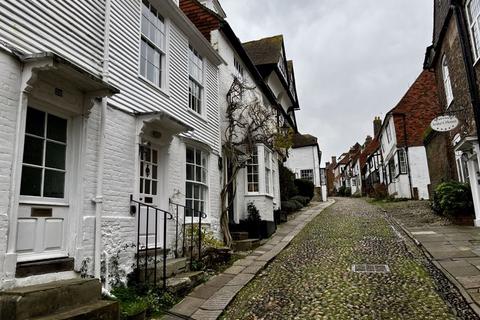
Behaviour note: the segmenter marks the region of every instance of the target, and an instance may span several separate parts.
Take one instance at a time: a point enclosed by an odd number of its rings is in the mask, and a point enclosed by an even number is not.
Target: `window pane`
[[[198,185],[194,185],[194,194],[193,198],[195,199],[199,199],[200,197],[200,186]]]
[[[47,138],[50,139],[61,142],[66,142],[67,138],[67,120],[65,119],[60,118],[50,114],[48,115],[47,130]]]
[[[143,193],[147,194],[150,194],[150,180],[145,179],[145,192]]]
[[[27,136],[25,137],[24,152],[23,159],[23,163],[25,163],[37,165],[43,165],[43,152],[44,140],[37,138]]]
[[[195,180],[195,181],[200,182],[202,182],[202,171],[200,167],[196,167]]]
[[[193,197],[193,184],[188,182],[186,184],[186,197],[190,199]]]
[[[26,127],[26,133],[33,134],[35,135],[44,137],[45,127],[45,112],[40,111],[30,107],[29,106],[27,110]]]
[[[201,165],[201,158],[202,156],[201,151],[197,150],[196,151],[196,155],[195,160],[197,165]]]
[[[152,179],[157,179],[157,173],[158,169],[157,171],[157,166],[153,165],[152,168]]]
[[[44,197],[59,198],[63,198],[64,196],[65,173],[61,172],[54,171],[46,169],[45,171],[44,186]]]
[[[143,193],[144,185],[144,179],[140,179],[140,193]]]
[[[47,167],[59,169],[65,170],[65,165],[66,147],[67,146],[51,142],[47,142],[45,165]]]
[[[156,181],[152,181],[152,195],[157,195],[157,186],[158,182]]]
[[[22,171],[20,194],[30,196],[41,196],[41,189],[42,169],[38,168],[34,168],[23,166]]]
[[[155,164],[157,164],[158,160],[158,154],[157,150],[152,150],[152,162]]]
[[[188,163],[194,163],[194,153],[193,149],[187,148],[186,157],[187,164]]]
[[[187,168],[186,179],[189,180],[194,180],[194,166],[192,165],[188,165],[187,163]]]

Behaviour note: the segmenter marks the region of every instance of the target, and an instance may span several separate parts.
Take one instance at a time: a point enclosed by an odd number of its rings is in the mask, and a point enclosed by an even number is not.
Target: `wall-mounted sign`
[[[454,129],[459,125],[459,121],[457,117],[452,115],[443,115],[445,116],[440,116],[434,119],[431,123],[431,128],[436,131],[441,132],[446,132],[450,131]]]

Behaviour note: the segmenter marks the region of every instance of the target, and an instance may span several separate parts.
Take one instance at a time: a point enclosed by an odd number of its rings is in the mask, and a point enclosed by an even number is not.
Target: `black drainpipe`
[[[452,3],[453,9],[455,14],[457,27],[462,50],[462,55],[465,66],[471,101],[476,124],[477,138],[480,143],[480,103],[476,73],[474,67],[474,60],[472,54],[472,49],[466,26],[466,18],[464,14],[462,2],[461,0],[453,0]]]

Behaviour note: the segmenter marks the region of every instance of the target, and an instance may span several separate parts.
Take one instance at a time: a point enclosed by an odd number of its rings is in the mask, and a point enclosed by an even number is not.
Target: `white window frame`
[[[60,112],[51,111],[50,108],[39,107],[35,104],[29,102],[27,109],[31,108],[39,111],[45,113],[45,128],[44,137],[42,137],[26,133],[26,117],[25,120],[25,129],[23,133],[24,139],[28,136],[42,139],[43,145],[42,165],[37,165],[25,163],[23,162],[24,150],[22,150],[22,157],[20,165],[20,169],[24,166],[42,169],[41,188],[40,196],[26,195],[21,194],[21,181],[23,174],[23,169],[20,175],[19,186],[19,197],[20,203],[36,203],[40,204],[45,203],[49,204],[54,203],[59,205],[68,204],[71,172],[72,158],[69,156],[72,151],[72,138],[71,133],[72,122],[70,117]],[[44,197],[44,188],[45,170],[50,170],[64,173],[64,193],[62,198],[48,197]],[[50,141],[60,144],[65,145],[66,149],[65,160],[65,170],[47,167],[45,163],[46,159],[46,143]],[[66,143],[61,143],[47,138],[48,114],[66,120],[67,122]],[[22,145],[25,147],[25,141]],[[28,115],[25,112],[25,117]]]
[[[166,57],[167,29],[166,20],[164,16],[160,14],[158,10],[147,0],[142,0],[140,15],[140,25],[139,60],[139,77],[153,86],[160,89],[166,89]],[[143,27],[144,19],[147,19],[147,24],[152,22],[144,16],[144,8],[148,3],[148,8],[150,15],[152,12],[152,8],[156,11],[156,15],[155,19],[162,22],[163,30],[157,28],[159,32],[163,36],[160,43],[159,43],[143,32]],[[149,64],[148,57],[148,47],[154,50],[155,54],[159,54],[158,77],[152,81],[148,77],[148,68]],[[142,49],[145,43],[146,47],[145,54],[147,56],[143,60]],[[142,74],[142,67],[144,68],[144,72]]]
[[[254,146],[254,150],[252,151],[252,155],[250,160],[247,161],[246,168],[246,192],[249,194],[256,194],[260,193],[260,175],[259,152],[259,148],[258,146]],[[256,175],[256,182],[255,179],[250,180],[250,177],[255,177]],[[256,171],[250,171],[255,167],[256,167]],[[252,189],[249,187],[253,185]],[[256,162],[253,161],[256,160]]]
[[[404,149],[400,149],[399,151],[398,149],[398,154],[399,170],[399,174],[407,174],[408,172],[408,165],[407,161],[406,152]]]
[[[208,213],[208,203],[209,195],[208,180],[209,154],[205,150],[192,146],[187,146],[185,156],[185,203],[188,208],[187,201],[192,201],[193,206],[192,209],[196,208],[195,207],[194,202],[197,201],[203,204],[203,213]],[[199,187],[199,192],[202,193],[204,198],[202,200],[201,197],[197,199],[194,194],[195,186]],[[193,162],[188,162],[187,153],[189,149],[193,151],[194,157]],[[188,178],[188,173],[187,175],[189,165],[194,167],[193,176],[193,180]],[[201,181],[196,180],[196,175],[198,169],[201,173]],[[193,188],[191,197],[188,197],[188,192],[187,190],[190,185]],[[197,164],[197,152],[200,152],[200,164]],[[186,216],[191,217],[191,216],[187,210]],[[194,218],[198,218],[198,214],[194,214]],[[202,211],[200,207],[198,210]]]
[[[454,99],[453,92],[450,75],[447,58],[446,55],[443,55],[441,63],[442,65],[442,74],[444,87],[445,95],[447,103],[447,108],[450,106]]]
[[[303,169],[301,170],[300,171],[300,179],[305,180],[311,181],[313,184],[314,180],[314,170],[312,169]]]
[[[265,193],[269,195],[273,195],[272,188],[272,161],[271,163],[272,153],[266,148],[264,148],[264,153],[265,173]]]
[[[392,139],[392,135],[390,126],[390,122],[388,122],[386,126],[386,131],[387,141],[389,145]]]
[[[480,0],[468,0],[465,5],[465,9],[469,30],[470,38],[472,46],[473,56],[474,54],[475,65],[480,58],[480,25],[479,27],[480,21]],[[472,7],[477,7],[477,12],[472,12]]]
[[[234,57],[234,67],[236,72],[236,76],[240,79],[243,79],[244,77],[244,68],[242,64],[239,59],[235,56]]]
[[[190,45],[189,48],[189,110],[203,116],[205,112],[204,111],[204,60],[203,58],[194,47]],[[197,94],[193,94],[193,89],[198,90]],[[197,104],[195,104],[193,99],[196,99]]]

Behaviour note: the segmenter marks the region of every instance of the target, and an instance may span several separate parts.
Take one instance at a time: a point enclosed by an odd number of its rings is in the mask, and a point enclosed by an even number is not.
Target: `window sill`
[[[164,88],[157,86],[157,85],[141,75],[138,75],[138,79],[149,86],[149,87],[163,95],[164,97],[169,98],[170,98],[170,95],[168,90]]]
[[[264,193],[255,193],[249,192],[251,193],[247,193],[246,192],[245,197],[267,197],[273,199],[274,197],[273,195]]]
[[[188,113],[195,117],[196,118],[206,123],[208,123],[208,121],[207,117],[203,115],[196,112],[189,107],[187,107]],[[203,106],[202,107],[203,109]]]
[[[20,199],[19,202],[20,205],[26,205],[41,206],[62,207],[69,207],[69,203],[64,200],[60,200],[44,199]]]

